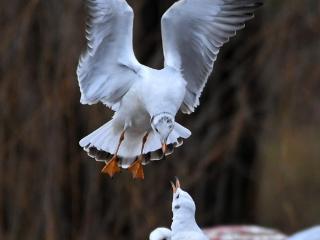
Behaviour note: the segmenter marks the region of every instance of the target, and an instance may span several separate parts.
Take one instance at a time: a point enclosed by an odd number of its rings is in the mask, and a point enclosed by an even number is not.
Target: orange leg
[[[119,158],[118,158],[117,154],[119,150],[120,146],[124,139],[124,135],[125,131],[123,131],[120,136],[119,143],[118,143],[116,151],[114,155],[106,164],[102,170],[102,173],[108,174],[111,178],[112,177],[117,173],[120,172],[120,169],[118,165]]]
[[[139,179],[143,180],[144,178],[144,173],[142,164],[143,158],[143,152],[145,145],[146,142],[148,138],[149,133],[146,133],[144,137],[143,138],[141,152],[140,157],[139,155],[138,159],[127,169],[131,172],[134,179]]]

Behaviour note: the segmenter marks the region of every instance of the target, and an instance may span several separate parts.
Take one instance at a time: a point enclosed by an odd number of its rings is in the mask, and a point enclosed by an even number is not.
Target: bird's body
[[[142,164],[152,160],[157,160],[172,152],[174,147],[180,146],[183,138],[187,138],[191,135],[190,131],[175,122],[175,117],[178,111],[188,114],[192,113],[199,104],[199,98],[211,72],[221,46],[239,30],[243,28],[245,22],[253,17],[253,11],[261,5],[261,0],[181,0],[175,3],[163,16],[161,22],[162,36],[165,62],[162,70],[153,69],[139,63],[135,57],[132,44],[133,32],[133,11],[125,0],[88,0],[90,19],[87,30],[88,48],[80,59],[77,72],[81,95],[81,104],[93,104],[101,102],[115,111],[113,119],[80,141],[80,145],[87,151],[89,155],[99,161],[105,161],[106,165],[103,171],[112,176],[122,168],[129,168],[135,178],[143,178]]]
[[[117,141],[113,140],[119,138],[122,131],[125,129],[126,134],[117,154],[121,160],[119,163],[123,168],[128,168],[134,161],[136,156],[140,154],[143,136],[149,132],[150,134],[143,150],[143,154],[151,153],[161,148],[161,142],[152,131],[151,122],[150,123],[151,116],[156,116],[163,113],[162,109],[166,109],[166,113],[175,116],[179,109],[175,106],[180,106],[183,100],[185,89],[185,82],[174,69],[166,68],[160,70],[144,67],[138,74],[139,77],[123,97],[116,107],[117,109],[112,120],[105,125],[109,131],[107,131],[103,134],[104,127],[81,140],[80,145],[84,147],[88,146],[97,133],[102,133],[101,141],[95,142],[95,148],[103,150],[111,154],[115,154]],[[190,135],[189,131],[176,122],[173,131],[168,138],[166,144],[179,144],[179,138],[186,138]],[[157,160],[158,155],[155,155],[145,160]],[[170,80],[174,75],[175,81]],[[158,101],[152,101],[155,97]],[[105,159],[96,159],[103,161]]]
[[[171,240],[208,240],[210,239],[206,236],[198,225],[195,218],[196,205],[191,196],[185,191],[181,189],[179,181],[177,180],[176,186],[173,188],[174,192],[173,196],[172,207],[173,216],[172,220],[171,229],[172,233]]]
[[[210,240],[203,232],[196,222],[195,216],[196,206],[191,196],[186,192],[181,189],[179,180],[177,179],[175,186],[172,182],[173,192],[172,211],[173,215],[171,229],[161,227],[156,229],[152,231],[149,237],[149,240]]]
[[[208,239],[204,234],[197,224],[195,218],[194,214],[183,211],[183,213],[178,213],[178,211],[176,211],[173,216],[171,228],[172,233],[171,240],[208,240]]]
[[[117,113],[128,118],[128,121],[137,121],[138,125],[138,118],[137,113],[143,114],[143,110],[146,118],[144,122],[148,122],[150,128],[150,116],[154,116],[160,114],[164,111],[175,116],[179,109],[183,101],[186,83],[177,71],[169,67],[158,70],[150,68],[144,66],[141,71],[137,73],[139,77],[122,99]],[[157,98],[157,102],[153,100]]]
[[[171,240],[210,240],[202,233],[195,232],[189,231],[184,231],[186,232],[175,234],[173,234],[173,238],[172,236]]]

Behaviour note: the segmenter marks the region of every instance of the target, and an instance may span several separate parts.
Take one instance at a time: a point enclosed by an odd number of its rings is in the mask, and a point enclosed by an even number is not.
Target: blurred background
[[[151,230],[158,226],[169,226],[171,222],[171,190],[169,182],[175,175],[179,176],[183,186],[194,198],[197,204],[197,218],[200,225],[205,227],[226,224],[257,224],[278,229],[284,232],[289,233],[320,222],[320,21],[320,2],[316,0],[268,0],[244,30],[223,47],[210,80],[201,98],[201,105],[192,116],[178,115],[178,121],[190,129],[194,134],[166,160],[150,164],[145,169],[146,181],[133,181],[129,173],[125,171],[111,180],[100,173],[102,165],[90,159],[78,145],[80,139],[110,119],[112,112],[100,104],[92,106],[79,105],[80,94],[75,72],[79,56],[85,48],[85,23],[87,14],[84,1],[74,0],[32,0],[28,1],[2,0],[0,4],[0,21],[1,29],[0,54],[0,239],[50,240],[63,239],[146,239]],[[134,47],[139,62],[161,69],[163,62],[160,28],[160,17],[175,0],[129,0],[129,4],[135,9]]]

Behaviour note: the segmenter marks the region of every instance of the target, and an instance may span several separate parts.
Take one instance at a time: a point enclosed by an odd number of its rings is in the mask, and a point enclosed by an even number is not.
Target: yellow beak
[[[173,193],[176,193],[177,189],[181,187],[180,184],[180,182],[178,178],[176,176],[176,180],[175,185],[172,181],[170,182],[172,187]]]
[[[171,180],[170,182],[172,187],[173,193],[176,193],[176,189],[177,190],[175,185]]]

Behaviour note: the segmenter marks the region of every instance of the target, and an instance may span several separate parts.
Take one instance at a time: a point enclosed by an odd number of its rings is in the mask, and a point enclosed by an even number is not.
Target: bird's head
[[[167,144],[167,140],[170,134],[174,128],[174,124],[175,122],[174,118],[171,114],[167,113],[161,113],[156,115],[151,118],[151,126],[154,132],[159,136],[162,146],[162,150],[165,154],[166,152]]]
[[[173,191],[172,211],[174,216],[177,215],[194,216],[196,209],[195,203],[194,202],[192,198],[187,192],[182,190],[178,178],[176,178],[176,180],[175,185],[172,181],[171,183]]]

